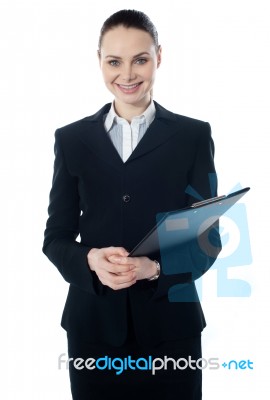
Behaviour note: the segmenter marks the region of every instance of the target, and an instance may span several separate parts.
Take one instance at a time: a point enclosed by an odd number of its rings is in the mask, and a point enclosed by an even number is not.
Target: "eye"
[[[108,64],[114,67],[121,65],[119,64],[121,63],[117,60],[111,60],[107,63],[110,63]]]
[[[136,60],[135,63],[141,65],[145,64],[147,61],[148,60],[144,58],[140,58]]]

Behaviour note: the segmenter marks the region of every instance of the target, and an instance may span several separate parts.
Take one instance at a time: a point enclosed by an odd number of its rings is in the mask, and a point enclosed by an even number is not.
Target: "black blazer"
[[[220,249],[220,240],[217,228],[208,232],[217,250],[216,254],[209,253],[195,241],[173,252],[171,260],[171,273],[165,272],[163,266],[159,280],[150,282],[143,279],[130,288],[115,291],[101,284],[96,274],[89,269],[86,256],[90,249],[112,246],[124,246],[129,252],[156,223],[156,213],[185,207],[198,199],[186,193],[187,186],[192,187],[203,199],[216,195],[216,182],[210,186],[209,177],[216,177],[213,159],[214,147],[209,123],[171,113],[155,102],[156,117],[128,160],[124,164],[104,128],[104,114],[108,113],[111,104],[106,105],[93,116],[87,117],[56,130],[55,137],[55,157],[54,172],[43,251],[70,285],[61,323],[63,328],[80,339],[92,342],[104,342],[118,346],[124,342],[127,332],[127,306],[129,298],[133,322],[138,341],[143,344],[154,343],[199,334],[206,325],[201,306],[196,296],[194,280],[211,267]],[[190,301],[178,301],[183,285]],[[163,263],[160,254],[153,254],[152,258]],[[75,240],[80,234],[80,242]]]

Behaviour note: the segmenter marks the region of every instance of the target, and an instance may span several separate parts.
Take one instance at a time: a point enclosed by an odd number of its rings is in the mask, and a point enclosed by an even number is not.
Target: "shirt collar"
[[[153,121],[154,120],[156,111],[155,106],[153,100],[151,100],[151,102],[147,109],[140,115],[133,118],[131,122],[136,121],[140,124],[146,122],[147,129]],[[109,113],[106,115],[104,124],[107,132],[112,128],[114,122],[121,124],[126,120],[118,116],[115,111],[114,107],[114,103],[112,103],[111,106]]]

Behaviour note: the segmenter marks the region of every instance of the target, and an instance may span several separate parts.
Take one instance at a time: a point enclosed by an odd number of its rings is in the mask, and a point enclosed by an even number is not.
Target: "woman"
[[[56,266],[70,287],[62,318],[62,327],[67,331],[70,362],[69,367],[73,399],[137,398],[141,396],[159,399],[201,399],[201,368],[177,366],[173,360],[186,359],[198,360],[201,356],[201,332],[206,324],[196,293],[194,279],[203,274],[217,258],[195,241],[172,251],[163,263],[163,255],[159,253],[137,257],[128,257],[130,251],[155,224],[157,213],[185,207],[198,199],[186,193],[190,186],[205,199],[216,194],[216,185],[209,186],[209,176],[215,176],[213,157],[214,148],[209,124],[169,112],[152,100],[152,91],[157,70],[161,62],[161,49],[155,27],[144,13],[132,10],[123,10],[114,14],[105,21],[100,34],[98,57],[105,84],[114,97],[112,104],[107,104],[95,114],[56,130],[54,174],[43,251]],[[217,229],[212,229],[207,232],[211,237],[211,244],[215,243],[218,253],[220,244]],[[155,359],[156,371],[151,370],[150,356]],[[161,363],[165,356],[171,358],[167,365]],[[80,243],[75,240],[80,233]]]

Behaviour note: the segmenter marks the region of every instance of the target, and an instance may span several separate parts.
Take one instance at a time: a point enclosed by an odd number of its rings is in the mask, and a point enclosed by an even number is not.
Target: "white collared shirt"
[[[149,106],[140,116],[134,117],[130,123],[126,120],[118,116],[115,111],[113,103],[112,104],[109,113],[105,117],[104,125],[107,132],[114,145],[120,156],[124,162],[128,159],[135,148],[144,135],[146,131],[155,118],[155,106],[152,100]]]

